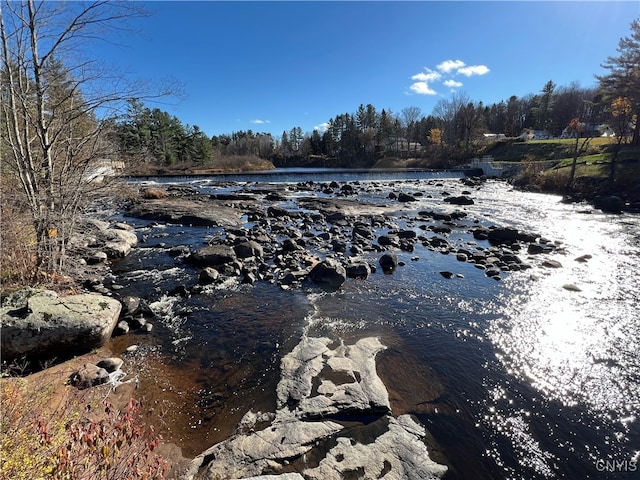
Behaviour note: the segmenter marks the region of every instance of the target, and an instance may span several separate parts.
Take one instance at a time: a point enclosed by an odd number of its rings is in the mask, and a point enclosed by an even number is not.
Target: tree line
[[[340,114],[329,120],[325,132],[315,131],[304,136],[295,146],[291,145],[291,133],[283,132],[280,148],[276,153],[276,163],[288,163],[290,157],[295,163],[316,157],[339,166],[369,166],[382,158],[429,158],[434,162],[445,162],[472,156],[486,133],[502,134],[505,138],[514,138],[519,136],[527,129],[548,131],[550,136],[560,136],[573,117],[587,118],[591,122],[606,123],[608,115],[600,93],[594,88],[584,89],[576,83],[559,88],[549,80],[539,94],[533,94],[520,98],[512,95],[508,100],[488,105],[472,101],[465,92],[456,93],[449,99],[441,99],[430,114],[424,115],[419,107],[407,107],[396,113],[389,109],[378,110],[371,104],[359,106],[355,112]]]
[[[505,138],[517,138],[528,129],[545,132],[552,137],[560,137],[575,118],[591,125],[609,125],[614,129],[618,127],[609,98],[601,88],[583,88],[577,83],[559,87],[552,81],[548,81],[539,92],[522,97],[512,96],[505,100],[488,105],[474,101],[464,92],[455,93],[448,99],[441,99],[430,114],[425,115],[419,107],[407,107],[397,113],[388,108],[379,110],[371,104],[359,105],[356,111],[338,114],[327,122],[325,129],[304,133],[300,127],[294,127],[278,136],[245,130],[208,137],[196,126],[183,125],[180,120],[158,109],[147,109],[140,101],[130,100],[127,115],[116,127],[117,138],[122,154],[131,162],[153,162],[169,166],[177,163],[192,164],[212,164],[216,158],[227,156],[254,156],[271,161],[278,166],[299,166],[303,165],[353,167],[367,167],[384,158],[428,158],[437,166],[467,158],[475,153],[487,133],[499,134]]]

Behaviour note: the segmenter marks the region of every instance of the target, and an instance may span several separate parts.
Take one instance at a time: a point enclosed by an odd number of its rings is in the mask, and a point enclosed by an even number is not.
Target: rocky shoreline
[[[380,187],[357,182],[303,183],[286,187],[249,186],[233,193],[204,195],[189,187],[168,187],[162,199],[144,195],[127,205],[125,216],[154,222],[219,227],[202,248],[183,245],[169,247],[137,234],[128,223],[87,220],[82,234],[73,240],[71,249],[77,257],[76,273],[87,293],[62,298],[50,292],[33,291],[6,297],[2,306],[2,347],[4,360],[24,356],[79,355],[100,347],[112,335],[123,335],[132,330],[151,332],[155,316],[142,299],[119,295],[119,281],[110,271],[110,263],[129,254],[133,248],[164,248],[177,264],[198,271],[197,282],[180,285],[170,294],[184,296],[206,294],[208,289],[232,279],[248,285],[267,281],[287,290],[311,286],[329,291],[339,290],[349,279],[365,280],[379,270],[387,274],[402,266],[398,252],[412,253],[417,245],[478,267],[489,280],[499,280],[512,271],[527,270],[534,261],[547,268],[562,268],[559,262],[546,259],[546,253],[562,251],[562,246],[538,233],[497,226],[482,227],[464,208],[474,204],[473,191],[482,188],[487,178],[467,178],[445,185],[434,179],[432,185],[441,188],[441,208],[412,212],[410,205],[425,194],[409,182],[392,188],[384,205],[363,202],[362,197]],[[248,412],[234,437],[213,446],[191,462],[185,479],[216,478],[236,467],[235,478],[287,478],[291,479],[342,478],[353,474],[375,479],[389,472],[401,472],[397,478],[440,478],[447,468],[430,460],[424,442],[424,428],[408,415],[393,416],[385,387],[376,374],[375,357],[385,347],[375,338],[365,338],[353,345],[331,345],[329,339],[305,337],[282,361],[276,412]],[[110,381],[120,371],[121,361],[111,358],[108,365],[85,366],[74,374],[77,386],[86,387]],[[369,431],[370,442],[363,446],[349,435],[353,421]],[[453,229],[465,231],[474,239],[463,244],[448,237]],[[438,272],[448,280],[462,276],[449,270]],[[71,321],[70,310],[80,316]],[[100,328],[86,320],[98,321]]]

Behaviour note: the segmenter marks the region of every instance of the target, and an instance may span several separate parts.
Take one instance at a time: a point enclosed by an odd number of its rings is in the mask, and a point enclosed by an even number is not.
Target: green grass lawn
[[[564,191],[570,174],[576,143],[575,139],[554,139],[550,140],[538,140],[526,142],[504,142],[485,153],[492,156],[497,163],[520,164],[522,168],[517,181],[523,184],[536,185],[544,191]],[[608,185],[611,164],[617,139],[607,138],[594,138],[589,141],[585,153],[577,158],[575,177],[575,186],[586,193],[604,188],[613,191],[635,190],[640,183],[640,147],[631,147],[623,144],[616,161],[614,181],[613,185]],[[583,139],[579,139],[578,148],[582,146]]]
[[[486,150],[483,154],[490,155],[498,162],[544,161],[560,161],[564,159],[572,157],[575,147],[575,139],[551,139],[547,140],[535,140],[524,142],[517,141],[511,142],[498,142]],[[590,140],[584,153],[587,155],[593,155],[603,153],[611,148],[615,143],[617,139],[597,137]],[[579,146],[583,143],[583,139],[579,139]]]
[[[615,167],[614,190],[625,190],[640,184],[640,149],[636,150],[620,151]],[[576,164],[575,178],[579,181],[583,179],[604,180],[609,178],[612,156],[610,152],[601,154],[589,155],[579,158]],[[543,172],[539,180],[544,184],[551,186],[555,185],[559,186],[564,185],[569,177],[573,158],[565,158],[555,166]]]

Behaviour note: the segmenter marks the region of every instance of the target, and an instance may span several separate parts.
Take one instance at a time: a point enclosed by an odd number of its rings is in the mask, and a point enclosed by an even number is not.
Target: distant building
[[[403,137],[394,137],[396,136],[387,138],[385,144],[387,152],[388,151],[400,152],[404,152],[408,151],[409,143],[407,139]]]
[[[500,134],[492,133],[484,133],[483,136],[483,140],[486,144],[493,141],[497,141],[504,140],[507,138],[505,134],[499,133]]]
[[[580,137],[616,137],[614,130],[608,125],[604,124],[596,125],[592,124],[580,123]],[[576,138],[577,132],[575,131],[570,131],[566,127],[561,134],[561,138]]]
[[[121,171],[125,169],[125,163],[122,161],[105,160],[96,161],[92,168],[86,172],[85,179],[97,182],[101,182],[106,177],[112,177],[118,175]]]
[[[551,134],[545,130],[525,129],[522,134],[518,138],[525,140],[545,140],[553,138]]]

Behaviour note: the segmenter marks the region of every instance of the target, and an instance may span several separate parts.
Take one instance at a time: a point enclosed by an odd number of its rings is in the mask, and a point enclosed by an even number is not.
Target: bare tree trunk
[[[63,264],[67,242],[73,232],[76,216],[86,202],[101,189],[107,188],[106,184],[96,185],[92,171],[102,162],[109,161],[112,153],[103,131],[116,117],[128,99],[152,98],[171,94],[175,87],[168,86],[151,95],[144,84],[130,83],[99,66],[95,59],[82,59],[77,44],[89,38],[98,39],[110,25],[121,27],[124,20],[144,14],[135,3],[100,0],[85,3],[71,2],[62,3],[32,0],[0,0],[0,22],[2,93],[0,97],[2,138],[6,145],[2,152],[3,170],[19,179],[35,232],[37,243],[37,266],[43,270],[60,272]],[[96,116],[97,111],[109,112],[109,118],[101,120]],[[63,58],[72,63],[68,65],[61,63]]]
[[[572,163],[569,177],[565,186],[565,192],[570,192],[571,188],[574,181],[577,161],[578,155],[579,155],[578,146],[579,139],[576,134],[576,141],[574,147],[574,151]]]
[[[621,146],[624,136],[620,135],[616,143],[616,147],[613,156],[611,160],[610,165],[608,180],[609,186],[613,185],[615,178],[615,173],[617,160]]]

